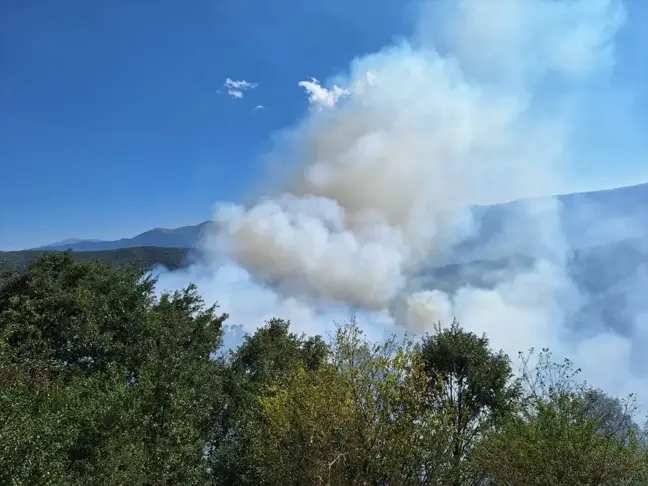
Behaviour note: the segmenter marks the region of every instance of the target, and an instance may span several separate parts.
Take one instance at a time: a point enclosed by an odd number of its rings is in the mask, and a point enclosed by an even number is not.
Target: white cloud
[[[255,82],[251,82],[244,80],[232,80],[231,78],[227,78],[224,85],[227,89],[228,95],[235,99],[240,99],[244,97],[244,92],[247,90],[256,88],[259,84]]]
[[[254,111],[262,110],[265,109],[265,106],[260,104],[258,106],[257,104],[253,110]]]
[[[335,85],[330,89],[324,88],[316,78],[311,78],[310,81],[302,81],[298,83],[308,94],[310,103],[319,107],[320,110],[323,107],[333,108],[337,102],[341,97],[349,95],[350,91]]]

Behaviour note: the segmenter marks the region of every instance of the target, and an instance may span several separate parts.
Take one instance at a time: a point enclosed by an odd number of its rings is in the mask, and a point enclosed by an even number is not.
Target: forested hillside
[[[332,338],[297,336],[278,315],[223,358],[214,357],[221,346],[227,316],[203,304],[194,287],[156,298],[153,281],[135,267],[115,267],[99,261],[79,262],[69,253],[46,253],[30,263],[24,272],[5,271],[0,278],[0,484],[27,485],[359,485],[639,485],[648,482],[648,453],[642,428],[633,419],[632,399],[617,400],[583,384],[569,362],[554,364],[548,351],[520,357],[507,356],[490,346],[488,338],[465,332],[458,323],[443,323],[419,341],[368,342],[353,321],[339,326]]]
[[[157,265],[162,265],[171,270],[183,267],[186,263],[186,259],[189,252],[188,248],[142,247],[124,248],[113,250],[78,252],[73,252],[72,257],[77,260],[83,262],[98,260],[112,266],[116,266],[131,263],[143,269],[149,269]],[[0,252],[0,263],[4,262],[19,269],[25,269],[27,265],[45,253],[57,253],[52,251],[38,250],[24,250],[20,251]]]

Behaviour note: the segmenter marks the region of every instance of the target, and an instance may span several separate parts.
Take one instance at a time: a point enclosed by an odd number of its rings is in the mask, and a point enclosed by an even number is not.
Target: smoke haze
[[[272,316],[290,319],[296,332],[324,333],[353,312],[372,338],[403,329],[426,331],[439,319],[448,325],[455,316],[466,329],[489,335],[492,345],[514,356],[520,351],[547,346],[558,356],[569,356],[583,369],[585,379],[615,395],[645,389],[648,365],[638,359],[638,349],[648,343],[647,307],[639,294],[629,299],[627,327],[623,330],[608,329],[597,312],[589,315],[588,333],[577,330],[572,319],[590,299],[573,281],[568,264],[571,240],[565,232],[559,200],[550,195],[573,191],[572,162],[584,155],[576,140],[589,130],[582,120],[602,115],[588,100],[592,91],[614,93],[607,80],[615,64],[615,37],[626,21],[626,9],[620,0],[467,0],[423,3],[418,26],[410,38],[353,61],[348,70],[323,83],[312,78],[295,85],[306,92],[311,108],[276,153],[298,163],[283,186],[249,205],[217,204],[214,227],[201,244],[202,260],[185,271],[161,274],[159,288],[176,288],[194,281],[208,302],[217,301],[233,322],[250,332]],[[481,269],[478,275],[457,279],[453,285],[442,285],[429,269],[462,261],[508,258],[499,268]],[[480,207],[520,200],[488,238]],[[644,266],[616,292],[637,293],[648,284]],[[613,230],[635,236],[641,223],[626,219]],[[594,209],[583,203],[583,213],[595,222]]]

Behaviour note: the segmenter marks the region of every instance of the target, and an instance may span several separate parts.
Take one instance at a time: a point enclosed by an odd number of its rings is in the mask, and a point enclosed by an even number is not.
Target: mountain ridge
[[[533,198],[486,206],[477,206],[472,208],[479,217],[482,227],[481,235],[468,246],[478,246],[501,230],[502,226],[507,219],[519,217],[518,211],[521,206],[543,200],[556,200],[559,204],[559,212],[570,247],[577,248],[648,236],[648,182],[619,188],[566,194],[553,197]],[[32,250],[48,250],[99,251],[146,246],[168,248],[194,248],[212,221],[205,221],[197,225],[187,225],[176,228],[154,228],[132,237],[109,241],[72,239],[42,246]]]
[[[197,242],[205,229],[210,223],[208,220],[197,225],[188,225],[175,228],[154,228],[139,234],[131,238],[121,238],[117,240],[80,240],[70,243],[73,239],[46,245],[29,250],[60,251],[71,250],[76,252],[99,251],[115,250],[126,248],[149,247],[172,248],[194,248]]]

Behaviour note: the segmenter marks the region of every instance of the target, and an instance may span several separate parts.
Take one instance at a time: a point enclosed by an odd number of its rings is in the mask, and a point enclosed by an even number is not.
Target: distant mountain
[[[46,247],[63,247],[71,245],[77,245],[83,243],[99,243],[104,240],[93,239],[89,239],[72,238],[53,243]]]
[[[600,191],[562,195],[555,198],[536,198],[489,206],[473,207],[473,214],[478,227],[474,236],[461,243],[455,252],[457,261],[491,260],[517,253],[526,253],[535,244],[541,245],[548,237],[558,241],[558,235],[563,238],[564,250],[576,250],[630,240],[648,238],[648,183],[639,185]]]
[[[639,185],[609,190],[593,192],[572,194],[561,197],[563,224],[572,247],[593,246],[630,239],[642,238],[648,236],[648,183]]]
[[[563,195],[556,198],[562,226],[561,230],[566,236],[566,245],[572,249],[602,245],[631,239],[648,237],[648,183],[634,186],[592,192]],[[507,228],[528,233],[539,233],[545,229],[536,227],[536,221],[528,221],[529,205],[544,200],[552,202],[554,198],[540,198],[490,206],[473,208],[480,225],[478,236],[462,245],[461,251],[469,260],[491,258],[490,254],[474,254],[471,250],[485,247],[503,234],[508,238],[514,236],[506,233]],[[97,251],[145,246],[160,247],[194,248],[210,222],[207,221],[195,226],[185,226],[173,229],[156,228],[131,238],[124,238],[113,241],[79,240],[75,239],[59,242],[42,247],[37,250],[52,250]],[[539,205],[532,210],[537,211]]]
[[[73,239],[55,243],[35,249],[36,250],[50,250],[63,251],[69,249],[76,252],[100,251],[140,247],[185,248],[194,248],[208,225],[211,223],[205,222],[194,226],[185,226],[173,229],[157,228],[142,233],[132,238],[124,238],[112,241],[90,240],[83,240]]]

